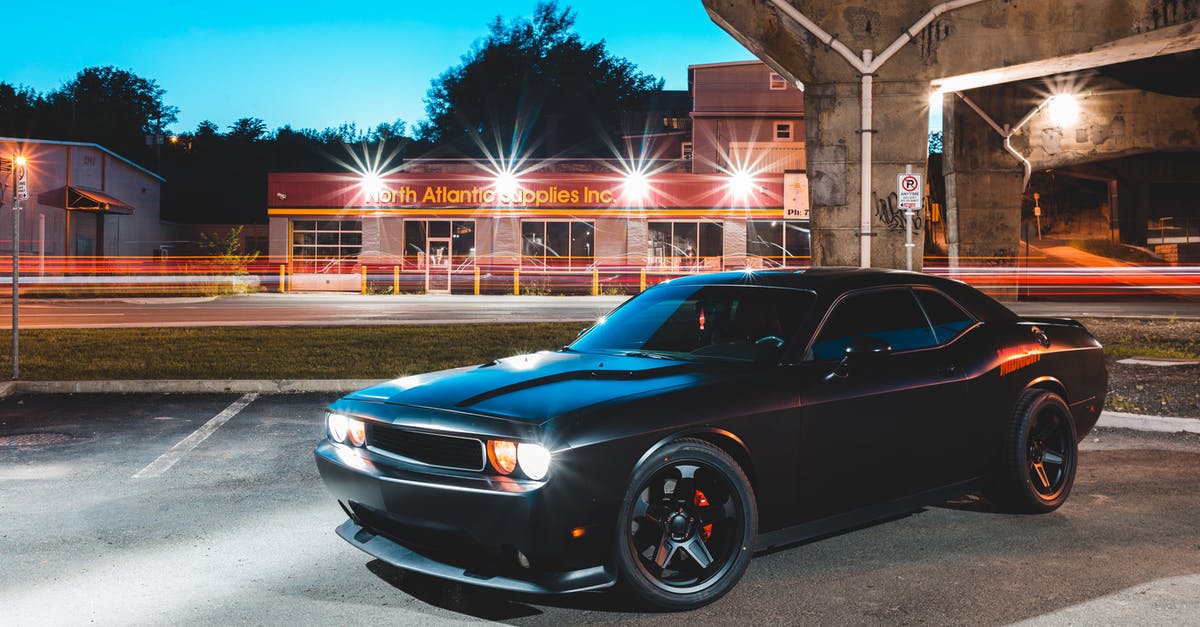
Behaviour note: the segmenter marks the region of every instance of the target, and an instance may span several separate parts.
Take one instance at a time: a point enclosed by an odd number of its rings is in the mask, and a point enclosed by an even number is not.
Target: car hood
[[[487,364],[401,378],[356,392],[346,398],[465,412],[479,413],[540,423],[561,414],[624,397],[637,396],[685,385],[695,385],[722,377],[721,372],[747,371],[744,364],[678,361],[644,357],[571,352],[565,351],[536,353],[505,358]]]

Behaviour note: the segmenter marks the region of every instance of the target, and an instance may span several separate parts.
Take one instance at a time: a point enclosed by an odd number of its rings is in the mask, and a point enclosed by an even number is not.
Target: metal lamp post
[[[25,157],[19,155],[14,157],[12,164],[13,182],[13,204],[12,273],[11,283],[12,289],[12,316],[11,337],[12,379],[16,381],[19,377],[19,229],[20,201],[27,197],[27,174]]]

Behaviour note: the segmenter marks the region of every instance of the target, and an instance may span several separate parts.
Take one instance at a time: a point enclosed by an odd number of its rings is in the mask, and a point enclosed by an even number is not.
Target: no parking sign
[[[923,205],[923,193],[922,178],[920,174],[908,173],[898,174],[897,181],[897,192],[898,208],[902,210],[915,210],[920,209]]]

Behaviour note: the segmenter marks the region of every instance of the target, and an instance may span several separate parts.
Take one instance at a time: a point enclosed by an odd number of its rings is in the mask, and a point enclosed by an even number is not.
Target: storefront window
[[[594,260],[594,223],[580,221],[562,222],[522,221],[522,260],[523,264],[554,268],[578,268],[590,266]]]
[[[746,235],[747,254],[752,260],[750,265],[755,266],[772,267],[798,265],[806,262],[810,257],[811,251],[809,221],[762,221],[752,220],[747,222]]]
[[[456,267],[468,262],[475,256],[475,221],[413,220],[404,220],[404,242],[403,263],[406,268],[424,268],[429,238],[451,238],[451,253],[452,264]]]
[[[676,270],[718,270],[722,267],[723,245],[723,225],[716,222],[649,222],[648,227],[648,245],[649,265]]]
[[[318,270],[323,266],[340,261],[356,261],[357,256],[362,252],[362,224],[360,220],[294,220],[292,224],[292,258],[295,263],[308,263]]]

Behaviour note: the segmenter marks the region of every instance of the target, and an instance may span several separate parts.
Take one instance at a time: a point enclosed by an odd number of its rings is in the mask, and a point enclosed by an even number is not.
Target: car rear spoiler
[[[1055,317],[1027,316],[1020,316],[1020,322],[1025,323],[1048,325],[1068,326],[1083,329],[1085,328],[1083,324],[1071,318]]]

